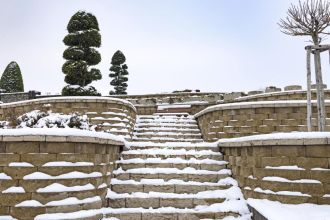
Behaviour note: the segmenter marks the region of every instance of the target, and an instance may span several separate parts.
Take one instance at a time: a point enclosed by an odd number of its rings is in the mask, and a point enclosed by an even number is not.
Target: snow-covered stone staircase
[[[227,163],[215,144],[202,142],[201,135],[196,122],[191,115],[183,113],[177,114],[158,114],[138,117],[133,136],[133,141],[128,144],[129,149],[123,152],[120,159],[117,163],[117,169],[113,172],[114,176],[111,181],[111,188],[108,192],[108,207],[104,213],[106,218],[114,217],[123,220],[131,219],[138,220],[151,219],[149,220],[171,219],[175,220],[214,219],[250,219],[250,214],[240,189],[235,181],[231,176],[231,172],[227,167]]]

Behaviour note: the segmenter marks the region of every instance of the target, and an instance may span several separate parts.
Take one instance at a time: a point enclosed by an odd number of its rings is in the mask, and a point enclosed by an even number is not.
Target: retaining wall
[[[0,120],[6,120],[14,124],[16,123],[16,118],[21,115],[32,110],[50,111],[57,113],[62,113],[67,114],[77,112],[81,114],[85,114],[89,117],[92,124],[99,125],[100,129],[105,130],[109,130],[115,134],[126,135],[131,136],[134,128],[136,116],[136,109],[130,102],[114,98],[96,97],[58,97],[56,98],[48,98],[31,100],[0,105]]]
[[[239,137],[258,134],[264,134],[278,132],[307,131],[306,112],[307,112],[306,101],[293,100],[291,101],[275,101],[251,102],[224,104],[209,107],[196,114],[195,117],[198,121],[204,140],[209,141],[214,141],[223,138],[228,138]],[[314,101],[312,120],[313,130],[316,131],[317,127],[316,103]],[[330,102],[326,102],[327,117],[330,118]],[[330,122],[327,118],[327,123],[326,130],[330,131]]]
[[[295,134],[287,134],[277,137],[277,134],[269,135],[262,135],[258,137],[250,137],[224,140],[219,142],[220,151],[224,153],[225,160],[229,161],[229,166],[233,172],[233,176],[238,182],[246,198],[268,199],[278,201],[285,203],[303,203],[330,204],[330,143],[329,141],[330,133],[317,133],[321,137],[317,138],[311,133],[297,133]]]
[[[106,206],[106,191],[110,184],[111,173],[114,167],[114,161],[118,160],[120,152],[124,145],[123,141],[112,139],[112,134],[105,134],[101,137],[97,134],[89,132],[90,136],[83,136],[71,134],[70,131],[76,129],[64,129],[60,132],[67,135],[57,135],[55,131],[61,129],[31,129],[34,135],[28,134],[27,128],[8,131],[16,134],[8,134],[4,131],[0,137],[0,216],[11,216],[18,219],[32,219],[38,215],[48,213],[62,213],[93,209],[98,209]],[[39,205],[30,205],[26,203],[22,206],[22,202],[32,200],[39,202]],[[58,202],[69,198],[81,201],[79,204],[70,201]],[[57,184],[63,185],[66,189],[59,189]],[[19,187],[20,191],[16,189],[11,187]],[[100,219],[98,218],[85,218],[88,219]],[[36,135],[39,131],[42,135]],[[52,166],[49,162],[53,162]]]

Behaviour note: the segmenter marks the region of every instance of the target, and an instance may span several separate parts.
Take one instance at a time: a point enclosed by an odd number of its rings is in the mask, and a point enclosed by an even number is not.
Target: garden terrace
[[[73,129],[11,129],[9,130],[3,130],[0,139],[0,192],[0,216],[11,216],[18,219],[32,219],[37,216],[47,213],[70,213],[78,211],[85,211],[99,208],[106,206],[106,191],[110,184],[111,174],[115,166],[114,162],[119,159],[119,154],[124,145],[124,139],[105,133],[98,133]]]
[[[93,125],[97,125],[102,130],[108,131],[114,134],[125,136],[129,139],[131,137],[135,123],[136,113],[136,109],[130,102],[116,98],[96,97],[57,97],[55,98],[48,98],[31,100],[12,103],[4,104],[0,105],[0,119],[9,121],[14,125],[15,125],[17,117],[27,112],[35,110],[47,111],[51,110],[53,112],[58,113],[69,114],[75,112],[82,114],[86,114]]]
[[[327,132],[323,133],[316,132],[314,133],[289,133],[261,135],[232,139],[224,139],[218,142],[220,150],[224,155],[224,159],[229,162],[229,166],[233,172],[233,176],[238,182],[246,198],[266,199],[270,200],[279,201],[283,203],[298,204],[303,203],[326,204],[330,204],[330,145],[329,143],[330,133]]]

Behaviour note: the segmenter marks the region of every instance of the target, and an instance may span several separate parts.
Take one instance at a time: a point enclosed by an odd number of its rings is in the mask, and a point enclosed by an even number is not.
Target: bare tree
[[[279,23],[282,33],[293,36],[311,36],[313,41],[314,45],[319,45],[321,42],[324,35],[330,34],[329,32],[326,32],[326,28],[330,26],[330,1],[324,0],[308,0],[304,2],[299,1],[299,3],[297,6],[292,4],[291,5],[287,12],[287,16],[285,19],[281,19]]]
[[[304,2],[299,1],[298,5],[291,4],[290,8],[288,9],[286,18],[280,20],[279,24],[282,33],[293,36],[309,36],[312,38],[312,42],[315,46],[319,46],[325,36],[330,34],[330,33],[325,31],[330,25],[330,1],[326,0],[307,0]],[[312,51],[311,51],[314,55],[315,73],[316,75],[317,93],[318,123],[319,131],[325,131],[325,117],[326,119],[324,96],[322,75],[320,50],[316,48]],[[310,75],[307,74],[308,82],[308,91],[310,91]],[[309,52],[306,58],[309,59]],[[306,72],[310,74],[310,70]],[[310,106],[310,101],[308,103]]]

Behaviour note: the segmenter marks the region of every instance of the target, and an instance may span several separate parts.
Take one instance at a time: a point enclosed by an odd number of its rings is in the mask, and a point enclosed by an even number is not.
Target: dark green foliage
[[[75,85],[73,87],[67,86],[63,88],[62,95],[100,95],[93,86],[93,91],[88,89],[92,87],[85,87],[95,80],[100,80],[102,77],[101,73],[98,69],[89,67],[98,64],[101,60],[101,56],[99,52],[91,47],[100,47],[101,43],[101,36],[99,33],[99,29],[97,20],[95,16],[89,13],[83,11],[79,11],[72,16],[68,24],[67,29],[69,33],[63,40],[65,45],[70,46],[63,52],[63,58],[67,60],[62,67],[62,71],[65,75],[65,82],[71,85]],[[76,85],[83,87],[79,89]]]
[[[22,77],[20,69],[18,65],[15,61],[12,61],[12,62],[8,64],[4,72],[1,77],[0,82],[0,88],[4,90],[9,93],[14,92],[24,92],[24,86]]]
[[[69,86],[65,86],[62,90],[62,95],[65,96],[101,96],[101,94],[97,92],[97,90],[92,86],[83,87],[77,86],[73,86],[67,85]]]
[[[114,95],[127,94],[126,90],[128,85],[126,82],[128,81],[127,75],[129,74],[127,70],[128,68],[126,64],[124,64],[126,60],[125,55],[119,50],[113,55],[111,63],[112,65],[110,68],[110,72],[109,76],[114,79],[110,82],[110,85],[114,86],[114,91],[110,91],[109,95]]]

